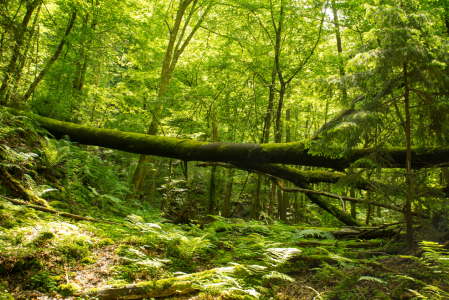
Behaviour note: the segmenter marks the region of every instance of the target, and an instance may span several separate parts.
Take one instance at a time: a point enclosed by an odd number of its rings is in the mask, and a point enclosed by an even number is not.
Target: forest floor
[[[161,299],[414,299],[446,299],[449,295],[449,254],[437,243],[427,242],[420,244],[426,251],[422,257],[383,254],[375,249],[345,248],[346,243],[364,242],[360,240],[337,241],[332,234],[337,228],[324,229],[290,226],[275,222],[269,225],[254,221],[246,222],[236,219],[227,220],[217,217],[216,221],[204,226],[179,226],[171,224],[147,223],[144,219],[158,219],[153,215],[140,216],[130,215],[127,222],[121,226],[72,220],[12,204],[5,200],[0,200],[0,286],[0,299],[36,299],[76,299],[72,294],[77,291],[114,285],[152,281],[232,266],[240,266],[245,272],[237,274],[204,278],[195,283],[195,292],[182,295],[175,293]],[[303,246],[312,241],[323,245]],[[378,238],[370,243],[383,243]],[[92,294],[88,299],[96,299]],[[403,245],[399,240],[398,247]]]

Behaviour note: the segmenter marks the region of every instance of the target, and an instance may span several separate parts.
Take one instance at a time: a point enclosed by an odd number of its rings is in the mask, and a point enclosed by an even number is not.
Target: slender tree
[[[200,4],[198,0],[180,0],[176,13],[176,16],[171,28],[167,23],[169,30],[169,39],[164,58],[162,68],[160,79],[160,85],[157,98],[161,101],[153,108],[152,113],[153,117],[148,130],[146,134],[155,135],[158,131],[158,124],[161,114],[165,97],[176,65],[181,55],[185,50],[188,45],[205,20],[213,5],[213,1],[206,1]],[[152,156],[145,155],[141,155],[132,179],[132,182],[138,195],[142,189]],[[192,26],[192,22],[194,22],[194,16],[199,11],[203,12],[198,18],[196,24]],[[190,33],[187,32],[189,28],[192,28]]]

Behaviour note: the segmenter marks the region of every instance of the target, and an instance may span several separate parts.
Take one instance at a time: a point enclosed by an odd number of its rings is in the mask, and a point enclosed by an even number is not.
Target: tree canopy
[[[213,162],[210,176],[208,213],[220,212],[220,197],[230,206],[232,195],[231,181],[229,195],[217,195],[217,168],[222,163],[232,163],[232,168],[259,173],[255,178],[251,214],[256,219],[265,214],[287,222],[298,202],[263,175],[275,176],[311,192],[304,193],[316,204],[348,225],[357,225],[355,203],[350,217],[345,211],[345,205],[336,200],[326,200],[319,193],[343,194],[360,188],[362,180],[372,187],[360,190],[360,198],[367,198],[368,211],[375,207],[368,203],[375,197],[377,204],[403,205],[410,226],[412,215],[429,215],[431,199],[443,197],[449,179],[448,162],[448,56],[449,9],[445,1],[351,1],[281,0],[265,2],[197,0],[163,1],[81,1],[49,2],[29,1],[6,1],[0,17],[1,28],[0,67],[3,76],[0,88],[0,100],[3,105],[28,112],[12,111],[16,114],[31,117],[57,138],[66,136],[72,142],[142,154],[138,161],[129,161],[129,167],[137,165],[130,181],[135,191],[126,197],[145,198],[143,186],[157,184],[147,176],[158,159],[151,156],[183,160],[185,180],[189,183],[187,161]],[[314,180],[317,171],[338,174],[338,180]],[[387,186],[402,184],[402,193],[391,193]],[[168,172],[168,187],[172,182],[171,163]],[[372,222],[373,214],[366,212],[366,223]]]

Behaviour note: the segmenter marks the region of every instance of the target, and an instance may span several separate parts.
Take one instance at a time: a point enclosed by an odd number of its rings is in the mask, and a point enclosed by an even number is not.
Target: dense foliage
[[[203,292],[198,297],[296,299],[288,284],[278,291],[276,282],[297,280],[288,276],[310,267],[322,267],[306,282],[328,282],[332,289],[307,287],[309,295],[328,299],[378,297],[379,299],[409,297],[444,299],[449,291],[445,274],[438,283],[430,281],[432,272],[447,272],[447,255],[438,244],[449,240],[449,4],[442,0],[4,0],[0,8],[0,273],[10,275],[0,288],[17,287],[18,278],[27,278],[15,297],[32,297],[22,291],[35,289],[68,297],[80,289],[99,285],[83,281],[73,268],[115,262],[107,268],[107,284],[120,284],[176,277],[178,270],[185,274],[202,274],[201,271],[212,270],[210,274],[181,277],[196,284],[188,288]],[[52,136],[32,115],[99,128],[207,142],[251,143],[299,148],[316,158],[308,164],[294,166],[250,163],[242,161],[194,162],[167,157],[140,155],[78,143],[73,135]],[[338,225],[384,226],[390,240],[376,250],[361,252],[348,255],[345,248],[321,245],[317,249],[297,246],[304,239],[326,239],[330,243],[341,238],[332,235]],[[73,224],[61,217],[14,206],[5,199],[18,197],[32,205],[121,224],[115,232],[114,225]],[[417,272],[394,272],[385,269],[391,258],[381,257],[378,263],[372,256],[409,253]],[[338,159],[339,167],[323,168],[314,161],[327,158]],[[416,161],[417,154],[443,155],[438,161]],[[383,295],[364,294],[365,282],[376,286]],[[404,150],[404,163],[398,168],[393,150]],[[9,293],[0,290],[0,299],[8,299]],[[212,154],[226,148],[211,147]],[[362,252],[373,261],[364,263]],[[361,288],[348,293],[348,287]]]

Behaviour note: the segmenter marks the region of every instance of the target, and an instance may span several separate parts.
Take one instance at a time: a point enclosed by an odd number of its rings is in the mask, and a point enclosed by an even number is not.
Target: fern
[[[293,234],[292,239],[296,241],[297,240],[307,238],[313,238],[313,237],[325,239],[334,240],[335,238],[332,234],[327,231],[316,229],[305,229],[300,231]]]
[[[145,222],[142,217],[133,214],[126,216],[125,221],[129,221],[129,226],[141,232],[142,233],[151,233],[160,236],[164,235],[164,233],[160,225],[152,223],[145,223]]]
[[[374,282],[380,283],[382,284],[386,284],[389,283],[381,279],[376,277],[366,276],[362,276],[358,279],[359,281],[364,280]]]
[[[35,181],[27,174],[24,174],[23,176],[28,186],[28,192],[38,197],[40,197],[46,193],[54,191],[56,191],[58,190],[50,187],[51,186],[45,185],[37,185]]]
[[[24,164],[33,161],[34,158],[38,157],[38,155],[34,153],[30,152],[25,153],[16,151],[5,145],[1,145],[0,148],[0,152],[3,152],[6,160],[10,162],[8,163],[0,163],[0,165],[2,165],[8,168],[15,167],[20,169],[22,164]]]
[[[291,277],[283,273],[281,273],[277,271],[271,271],[271,272],[263,276],[264,283],[265,282],[271,282],[277,280],[287,281],[290,282],[294,282],[295,280]]]
[[[431,294],[433,299],[449,299],[449,293],[445,291],[438,287],[430,285],[427,285],[422,289],[424,293],[425,292]]]
[[[354,262],[351,259],[341,256],[337,254],[329,253],[329,257],[337,261],[341,266],[346,267],[346,263]]]
[[[274,267],[274,268],[278,268],[283,265],[287,263],[290,258],[302,252],[301,250],[294,248],[268,248],[270,249],[266,249],[265,255],[266,259],[265,258],[266,263]]]
[[[47,168],[52,168],[63,162],[66,159],[70,152],[70,143],[65,140],[58,141],[44,137],[44,139],[41,143],[41,151],[43,155],[42,158],[43,163],[45,164]]]

